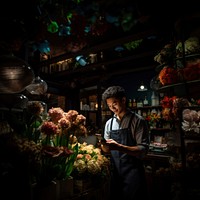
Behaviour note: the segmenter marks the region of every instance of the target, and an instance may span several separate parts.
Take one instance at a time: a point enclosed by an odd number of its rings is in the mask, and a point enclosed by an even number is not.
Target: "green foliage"
[[[139,39],[141,40],[137,40],[127,43],[124,44],[124,45],[127,49],[128,50],[134,50],[139,47],[143,40],[144,39]]]

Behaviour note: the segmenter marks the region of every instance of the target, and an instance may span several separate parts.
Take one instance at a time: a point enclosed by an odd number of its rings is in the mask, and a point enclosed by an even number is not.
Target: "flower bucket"
[[[65,180],[59,180],[57,181],[59,188],[59,199],[62,199],[60,200],[70,197],[72,197],[74,193],[74,182],[73,177],[69,176],[71,177],[69,177]]]

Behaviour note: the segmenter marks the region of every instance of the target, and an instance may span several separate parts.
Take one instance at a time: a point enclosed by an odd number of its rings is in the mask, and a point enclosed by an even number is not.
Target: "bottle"
[[[157,94],[153,91],[152,93],[151,100],[151,106],[159,106],[159,98]]]
[[[80,110],[83,110],[83,103],[84,102],[80,101]]]
[[[132,108],[132,101],[133,100],[129,99],[129,103],[128,104],[129,108]]]
[[[137,107],[137,103],[135,97],[132,101],[132,107],[135,108]]]
[[[149,105],[146,95],[143,101],[143,105],[145,106],[148,106],[148,103]]]
[[[143,107],[143,103],[142,99],[138,99],[137,103],[137,107]]]

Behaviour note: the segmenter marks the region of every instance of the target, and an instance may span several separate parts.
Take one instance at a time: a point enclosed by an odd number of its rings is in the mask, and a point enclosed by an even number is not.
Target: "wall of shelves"
[[[92,86],[94,87],[85,88],[80,90],[80,113],[81,113],[85,116],[87,121],[85,122],[89,125],[91,125],[91,124],[97,128],[102,130],[106,121],[111,115],[112,114],[106,106],[107,105],[104,105],[101,98],[102,92],[102,88],[99,86]]]

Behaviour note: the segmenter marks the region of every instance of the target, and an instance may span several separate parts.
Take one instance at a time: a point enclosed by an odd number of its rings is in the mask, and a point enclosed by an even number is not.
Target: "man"
[[[126,95],[124,88],[117,86],[113,86],[106,89],[102,95],[102,98],[106,103],[111,111],[114,113],[113,117],[108,120],[105,125],[104,133],[104,137],[107,141],[102,143],[101,147],[103,151],[107,153],[110,152],[111,154],[112,167],[111,170],[111,198],[131,200],[135,200],[149,197],[147,196],[147,188],[144,168],[143,164],[142,157],[147,153],[149,145],[149,132],[147,123],[144,118],[136,113],[132,112],[127,106],[127,102]]]

